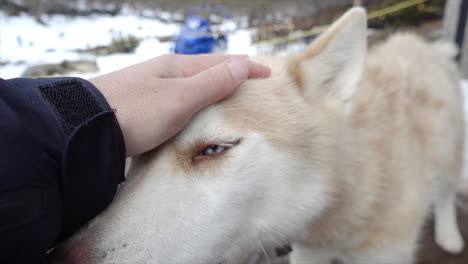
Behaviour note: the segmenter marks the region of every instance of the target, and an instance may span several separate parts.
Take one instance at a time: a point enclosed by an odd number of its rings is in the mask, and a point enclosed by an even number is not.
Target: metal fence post
[[[445,10],[443,27],[444,25],[444,38],[451,41],[455,42],[458,46],[460,50],[460,55],[456,58],[460,65],[460,70],[463,78],[468,78],[468,10],[468,0],[447,0]]]

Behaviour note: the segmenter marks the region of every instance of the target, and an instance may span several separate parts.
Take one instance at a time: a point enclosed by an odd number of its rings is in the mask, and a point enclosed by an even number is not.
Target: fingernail
[[[232,60],[228,62],[227,66],[232,76],[235,80],[242,81],[248,78],[248,68],[247,63],[245,60],[237,59],[232,59]]]

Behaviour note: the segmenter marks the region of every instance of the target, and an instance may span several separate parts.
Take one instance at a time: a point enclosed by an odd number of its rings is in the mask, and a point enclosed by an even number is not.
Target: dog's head
[[[336,143],[353,94],[363,73],[366,49],[366,17],[363,9],[352,9],[316,40],[299,56],[288,58],[269,57],[255,58],[256,61],[272,68],[272,75],[269,79],[246,81],[232,97],[200,111],[179,134],[154,151],[133,159],[126,183],[120,187],[111,206],[60,248],[69,263],[217,263],[223,261],[239,261],[245,252],[265,246],[279,245],[306,233],[305,226],[319,216],[329,203],[334,181],[334,156],[338,150]]]

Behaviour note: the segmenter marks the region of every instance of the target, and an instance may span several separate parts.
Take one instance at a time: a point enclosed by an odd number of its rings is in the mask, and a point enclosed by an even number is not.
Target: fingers
[[[249,61],[249,74],[248,78],[266,78],[270,77],[271,73],[271,70],[267,67],[260,64],[255,63],[251,61]]]
[[[199,73],[218,64],[231,59],[238,58],[248,58],[248,55],[226,55],[222,54],[206,55],[190,55],[168,54],[153,59],[159,64],[160,68],[166,70],[163,72],[161,72],[159,77],[164,78],[172,78],[189,77]]]
[[[240,86],[242,82],[251,77],[257,78],[264,77],[268,77],[270,73],[269,69],[265,67],[241,58],[236,57],[216,65],[206,70],[187,78],[173,79],[174,82],[179,82],[177,85],[174,83],[174,88],[178,89],[181,96],[180,98],[193,114],[208,105],[216,102],[231,94],[235,89]]]
[[[169,54],[154,59],[158,69],[163,70],[159,72],[159,77],[164,78],[168,78],[189,77],[199,73],[220,63],[236,58],[243,59],[247,59],[248,55],[183,55]],[[269,76],[270,72],[266,67],[251,62],[249,66],[251,69],[249,78],[256,78]]]

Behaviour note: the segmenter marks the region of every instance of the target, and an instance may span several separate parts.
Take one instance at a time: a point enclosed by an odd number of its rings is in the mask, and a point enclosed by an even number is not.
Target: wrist
[[[101,93],[111,108],[114,112],[117,121],[120,127],[123,136],[127,154],[128,157],[129,149],[128,138],[127,123],[123,117],[123,113],[124,109],[122,106],[121,96],[119,96],[120,90],[120,84],[116,80],[112,78],[111,78],[109,74],[97,77],[88,80],[91,84],[95,86],[97,90]]]

